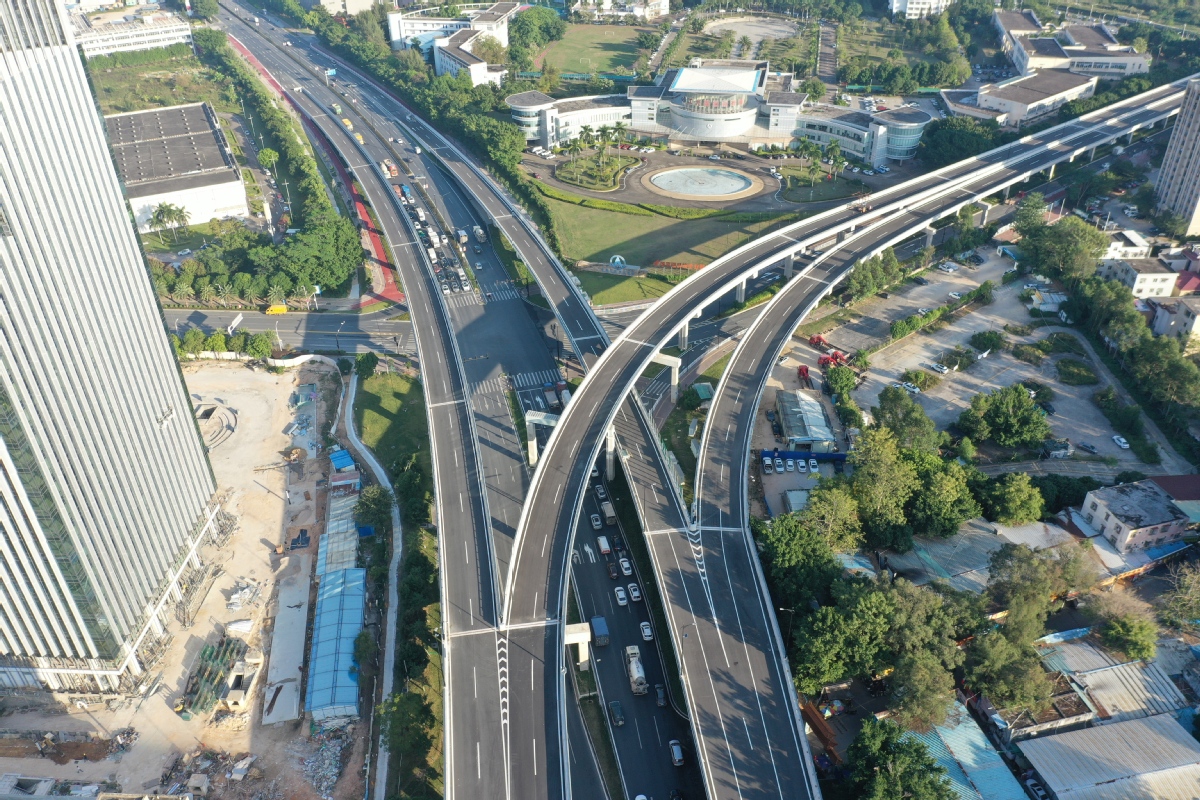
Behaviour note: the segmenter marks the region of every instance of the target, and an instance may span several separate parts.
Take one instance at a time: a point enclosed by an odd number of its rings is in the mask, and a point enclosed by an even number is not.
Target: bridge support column
[[[925,247],[929,247],[932,246],[933,240],[937,230],[932,227],[925,228]]]
[[[747,281],[743,280],[736,288],[735,293],[736,302],[741,303],[745,302],[746,296]]]
[[[1011,186],[1006,186],[1004,189],[1004,200],[1007,201],[1009,197],[1010,191]]]
[[[1088,160],[1089,162],[1095,159],[1096,147],[1092,147],[1088,152]]]
[[[606,437],[606,450],[605,467],[606,479],[610,481],[615,480],[616,458],[616,437],[615,426],[609,426]]]
[[[788,280],[792,278],[794,274],[795,261],[796,257],[796,253],[789,253],[784,259],[784,279]]]
[[[1127,135],[1126,140],[1127,146],[1132,144],[1134,136],[1135,130],[1131,130],[1129,134]]]
[[[1055,171],[1056,164],[1051,164],[1047,172],[1047,180],[1053,180]]]
[[[682,362],[681,358],[674,356],[667,355],[661,352],[656,352],[652,358],[653,362],[667,366],[670,370],[671,385],[670,389],[671,393],[671,402],[674,403],[678,401],[679,391],[679,379]]]
[[[536,466],[539,458],[538,445],[535,431],[530,431],[531,434],[528,438],[527,444],[528,452],[528,458],[530,466]]]
[[[690,319],[684,323],[677,336],[677,344],[681,351],[686,350],[688,346]]]

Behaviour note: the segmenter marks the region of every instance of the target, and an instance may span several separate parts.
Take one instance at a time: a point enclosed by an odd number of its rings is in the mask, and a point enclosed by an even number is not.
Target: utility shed
[[[1018,746],[1056,800],[1194,800],[1200,794],[1200,744],[1171,714],[1153,716],[1022,741]]]
[[[1187,706],[1187,699],[1157,664],[1138,661],[1110,666],[1075,674],[1076,680],[1086,687],[1096,707],[1102,721],[1116,722],[1167,713],[1173,713]]]
[[[1027,800],[1026,794],[1004,761],[962,703],[955,701],[944,724],[936,726],[927,733],[908,732],[908,735],[924,743],[931,757],[947,771],[952,789],[960,800]]]
[[[834,451],[836,442],[820,401],[803,392],[795,390],[781,390],[776,393],[776,405],[784,440],[792,446],[807,445],[813,452],[828,453]]]
[[[345,569],[326,574],[320,584],[316,601],[307,687],[306,706],[314,721],[330,726],[340,726],[358,718],[358,680],[353,658],[355,639],[363,628],[365,607],[365,569]]]

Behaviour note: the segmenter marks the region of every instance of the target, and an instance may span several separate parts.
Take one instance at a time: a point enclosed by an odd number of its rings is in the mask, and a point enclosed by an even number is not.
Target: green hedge
[[[690,220],[721,216],[726,216],[727,212],[719,209],[703,208],[691,208],[667,206],[655,204],[641,203],[639,207],[663,216],[684,220]]]

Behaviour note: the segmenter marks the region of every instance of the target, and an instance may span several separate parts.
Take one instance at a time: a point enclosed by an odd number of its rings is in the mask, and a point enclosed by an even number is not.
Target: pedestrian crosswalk
[[[492,393],[502,393],[506,391],[506,387],[502,378],[492,378],[477,382],[471,385],[471,391],[472,395]]]
[[[546,383],[553,383],[561,380],[560,373],[556,370],[549,369],[534,372],[520,373],[509,377],[515,388],[519,389],[535,387],[541,386]]]
[[[511,288],[495,288],[485,294],[486,302],[493,302],[505,300],[517,300],[521,299],[521,295],[515,290]]]
[[[472,292],[468,293],[463,293],[448,295],[445,296],[445,300],[448,306],[454,308],[463,308],[481,305],[479,298]]]

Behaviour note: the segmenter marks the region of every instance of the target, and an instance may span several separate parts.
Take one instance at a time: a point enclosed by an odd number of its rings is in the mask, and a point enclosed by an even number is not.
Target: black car
[[[667,704],[667,698],[664,684],[655,684],[655,694],[657,707],[665,707]]]
[[[835,474],[844,474],[844,460],[836,460],[832,462]]]
[[[618,568],[616,563],[612,562],[607,562],[608,572],[610,579],[617,580],[619,577],[619,573]]]
[[[930,284],[929,280],[921,276],[914,277],[915,282],[922,286]]]
[[[1078,448],[1092,454],[1098,454],[1098,449],[1094,445],[1087,443],[1082,442],[1078,444]]]
[[[1052,416],[1056,414],[1056,411],[1053,405],[1049,402],[1044,402],[1040,404],[1047,415]]]

